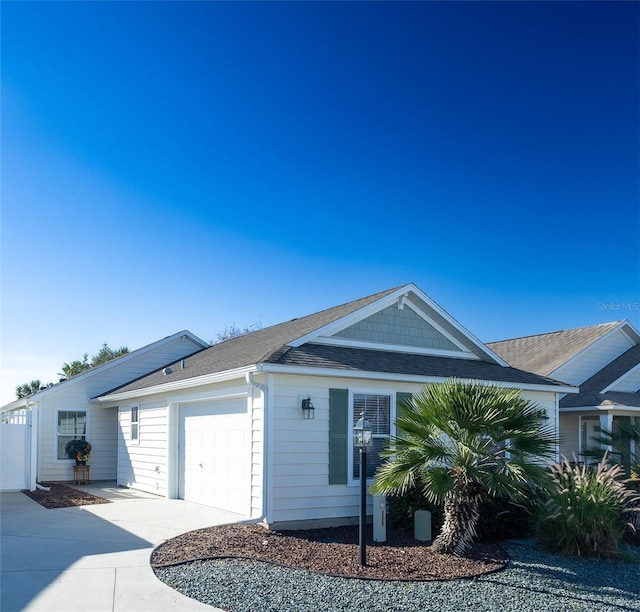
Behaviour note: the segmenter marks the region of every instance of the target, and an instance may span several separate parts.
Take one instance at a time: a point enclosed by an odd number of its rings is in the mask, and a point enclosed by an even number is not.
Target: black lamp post
[[[365,417],[364,411],[353,429],[354,446],[359,448],[360,462],[360,507],[359,530],[360,565],[366,565],[366,536],[365,532],[366,522],[366,448],[370,445],[372,438],[372,430],[370,422]]]

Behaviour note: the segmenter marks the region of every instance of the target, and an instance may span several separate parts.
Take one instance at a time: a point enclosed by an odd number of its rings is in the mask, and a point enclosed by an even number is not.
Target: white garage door
[[[203,404],[181,406],[179,412],[179,498],[241,514],[248,514],[250,485],[249,474],[249,423],[246,398],[220,400]]]

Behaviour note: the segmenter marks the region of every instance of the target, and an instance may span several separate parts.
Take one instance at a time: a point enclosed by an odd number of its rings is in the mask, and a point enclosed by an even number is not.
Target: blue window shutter
[[[329,484],[347,484],[348,428],[348,389],[329,389],[330,396],[329,445]]]

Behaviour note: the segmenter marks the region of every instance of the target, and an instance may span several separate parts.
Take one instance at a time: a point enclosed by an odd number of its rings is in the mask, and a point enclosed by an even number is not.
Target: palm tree
[[[544,410],[531,401],[522,398],[520,390],[451,379],[442,384],[427,385],[409,401],[402,405],[396,423],[398,435],[392,439],[390,448],[384,453],[388,460],[378,469],[372,491],[383,494],[402,494],[418,485],[429,502],[444,504],[444,522],[442,530],[433,543],[434,551],[462,556],[475,539],[480,502],[483,495],[508,497],[514,500],[521,500],[531,493],[531,485],[547,486],[551,480],[542,459],[555,457],[557,441],[554,431],[547,425]]]
[[[619,464],[622,468],[626,477],[635,476],[640,473],[640,418],[627,417],[614,417],[612,430],[602,427],[596,428],[597,434],[591,438],[599,446],[585,451],[582,454],[600,461],[605,458],[612,464]]]
[[[129,351],[128,347],[124,346],[117,349],[113,349],[105,342],[104,342],[97,354],[92,356],[90,367],[96,367],[128,353]]]
[[[75,360],[68,363],[64,363],[62,367],[62,372],[57,375],[62,376],[68,379],[83,373],[91,368],[91,366],[88,362],[88,354],[84,353],[82,361],[78,360]]]
[[[38,379],[30,381],[31,382],[22,384],[16,387],[16,393],[17,399],[25,398],[39,391],[41,386],[41,381]]]

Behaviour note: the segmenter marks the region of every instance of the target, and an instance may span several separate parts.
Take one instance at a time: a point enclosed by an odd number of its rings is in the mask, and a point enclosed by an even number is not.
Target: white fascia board
[[[559,407],[559,411],[560,413],[587,412],[591,412],[598,411],[600,407],[594,406],[585,406],[583,407],[571,407],[567,408]]]
[[[442,335],[462,351],[465,352],[469,352],[467,348],[458,340],[448,332],[420,308],[408,299],[403,299],[403,303],[416,313],[420,317],[425,320]]]
[[[401,345],[386,344],[339,338],[317,338],[308,344],[316,344],[342,346],[380,351],[396,352],[418,354],[474,360],[481,359],[473,353],[440,349],[433,349]]]
[[[622,332],[635,344],[640,343],[640,332],[626,319],[621,322],[620,328],[622,328]]]
[[[443,382],[453,377],[424,376],[379,372],[369,372],[358,370],[348,370],[328,368],[319,368],[270,364],[262,364],[256,369],[260,372],[279,374],[285,374],[339,378],[346,378],[378,380],[393,382],[408,382],[420,384],[426,384],[434,382]],[[523,384],[499,381],[489,381],[470,378],[461,380],[465,380],[524,390],[539,391],[550,391],[556,393],[577,393],[578,389],[574,387],[538,384]]]
[[[428,296],[412,283],[412,291],[417,295],[442,317],[467,338],[478,348],[498,364],[503,366],[508,367],[508,363],[490,349],[475,336]]]
[[[632,406],[628,406],[624,404],[614,404],[616,405],[600,406],[599,405],[598,410],[602,412],[615,412],[616,414],[623,413],[633,413],[640,412],[640,407]]]
[[[169,392],[231,380],[242,377],[249,372],[256,372],[258,368],[254,365],[244,367],[177,381],[164,383],[150,387],[123,392],[115,392],[108,395],[92,398],[89,402],[102,404],[106,403],[117,402],[155,394]]]
[[[548,374],[546,375],[551,378],[555,378],[555,373],[571,363],[586,353],[594,349],[612,334],[620,330],[625,326],[630,325],[627,321],[623,321],[617,326],[577,353]],[[633,342],[632,338],[627,333],[622,330],[625,335]]]
[[[21,398],[14,401],[1,407],[0,412],[8,412],[21,409],[27,408],[27,404],[37,393],[27,398]]]
[[[413,285],[406,285],[372,303],[357,310],[341,318],[288,343],[288,346],[294,347],[298,347],[315,339],[320,336],[332,335],[385,308],[395,303],[400,298],[407,293],[412,290]]]
[[[625,373],[613,382],[600,392],[602,394],[606,393],[619,383],[632,374],[636,373],[640,368],[640,364],[638,364],[632,368]]]
[[[598,406],[592,406],[576,407],[564,408],[560,407],[560,413],[587,412],[609,412],[613,411],[618,412],[634,412],[632,413],[640,412],[640,407],[628,406],[621,404],[614,404],[616,405]]]
[[[400,288],[388,295],[338,320],[316,330],[289,343],[289,346],[298,347],[308,342],[315,341],[321,336],[330,336],[387,307],[401,300],[411,292],[415,294],[477,347],[495,362],[505,367],[510,365],[487,347],[414,284],[411,283]],[[403,300],[403,304],[410,307],[458,346],[460,346],[459,342],[449,334],[439,325],[408,300]]]

